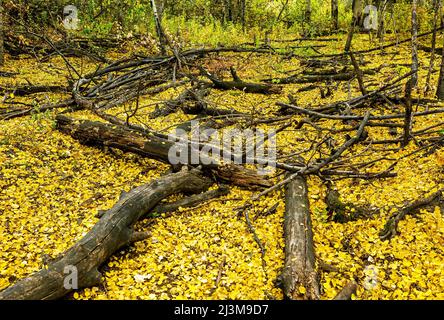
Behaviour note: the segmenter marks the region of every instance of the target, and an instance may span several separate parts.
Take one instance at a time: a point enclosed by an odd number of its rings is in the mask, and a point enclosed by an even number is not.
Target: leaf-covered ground
[[[169,167],[155,161],[113,150],[101,150],[84,146],[54,129],[54,112],[48,112],[0,122],[0,290],[42,268],[47,257],[55,257],[75,243],[98,221],[97,211],[112,207],[121,192],[155,179]],[[251,213],[257,233],[266,248],[265,265],[263,269],[260,251],[243,217],[238,216],[236,209],[250,199],[254,192],[232,187],[229,195],[191,209],[182,209],[177,212],[138,223],[138,229],[151,231],[151,237],[119,252],[103,268],[104,279],[101,286],[78,291],[71,296],[76,299],[280,299],[284,296],[275,283],[284,262],[283,218],[284,208],[282,192],[275,192],[257,201]],[[346,155],[347,161],[354,163],[374,160],[384,156],[385,160],[375,162],[369,172],[385,171],[397,158],[395,169],[398,177],[378,180],[345,179],[334,182],[343,201],[380,208],[379,213],[372,218],[342,224],[329,221],[324,200],[327,191],[318,177],[309,178],[309,191],[314,229],[315,250],[318,260],[335,267],[334,271],[321,271],[322,299],[331,299],[352,278],[358,279],[359,287],[355,299],[444,299],[444,214],[439,207],[422,210],[419,214],[406,217],[399,225],[400,234],[389,241],[381,241],[378,235],[391,213],[406,203],[431,194],[444,186],[444,149],[434,153],[416,152],[419,148],[413,142],[403,149],[397,151],[397,145],[359,145]],[[318,89],[298,93],[303,84],[285,85],[282,94],[268,96],[213,90],[208,99],[218,106],[255,114],[258,118],[271,116],[277,111],[276,102],[287,102],[287,94],[292,94],[301,106],[320,106],[360,94],[356,81],[352,81],[349,92],[348,82],[341,82],[331,97],[322,99]],[[227,54],[207,62],[207,68],[222,69],[233,64],[242,78],[258,81],[270,77],[283,77],[288,70],[303,71],[296,58],[284,60],[277,56],[242,54]],[[12,78],[0,78],[0,84],[6,86],[30,83],[60,84],[65,82],[66,73],[63,61],[59,58],[41,64],[32,58],[22,57],[18,60],[8,59],[4,70],[20,74]],[[372,90],[409,70],[410,50],[407,45],[389,49],[384,54],[374,53],[365,56],[366,68],[385,66],[377,75],[364,77]],[[154,96],[141,99],[138,119],[158,130],[168,130],[192,117],[179,111],[164,118],[149,120],[147,115],[154,110],[156,102],[176,97],[183,89],[177,88]],[[318,133],[308,127],[297,131],[293,125],[278,134],[279,154],[289,154],[307,148]],[[57,94],[41,94],[25,98],[9,96],[6,100],[41,105],[49,101],[57,101],[65,96]],[[442,121],[440,114],[415,118],[414,127],[417,131]],[[420,52],[422,67],[419,73],[419,90],[414,94],[419,97],[424,86],[430,53]],[[373,140],[393,139],[387,128],[372,128],[368,133]],[[83,73],[95,70],[95,65],[82,59],[69,59]],[[322,122],[323,127],[340,129],[346,125],[328,119]],[[362,36],[353,44],[362,49],[370,46],[367,36]],[[100,120],[86,111],[78,111],[71,114],[79,118]],[[326,52],[336,52],[342,49],[344,41],[332,42]],[[260,214],[279,202],[276,213],[264,216]],[[334,135],[339,144],[345,140],[344,133]],[[371,108],[374,115],[384,112],[376,105]],[[393,106],[393,113],[402,112],[402,106]],[[436,85],[438,73],[433,73],[431,82]],[[277,127],[261,125],[266,131]]]

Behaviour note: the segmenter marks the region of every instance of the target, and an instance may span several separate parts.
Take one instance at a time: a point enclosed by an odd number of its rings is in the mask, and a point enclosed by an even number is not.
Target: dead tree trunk
[[[285,233],[285,260],[284,269],[281,277],[285,296],[294,300],[300,300],[304,299],[315,300],[319,299],[320,293],[320,289],[317,275],[315,271],[315,257],[311,221],[309,207],[308,190],[306,181],[304,177],[298,177],[287,185],[285,196],[286,209],[284,225]]]
[[[444,46],[443,46],[441,63],[440,72],[437,89],[436,95],[439,100],[444,100]]]
[[[3,7],[2,0],[0,0],[0,66],[3,66],[4,64],[4,29],[3,24],[4,26],[3,11]]]
[[[256,171],[247,169],[239,165],[223,165],[212,159],[207,155],[199,153],[199,146],[192,146],[187,143],[181,151],[186,155],[183,163],[171,163],[171,150],[175,150],[175,142],[154,133],[147,138],[133,131],[128,130],[122,127],[88,120],[82,121],[78,120],[59,114],[56,118],[58,130],[70,135],[75,139],[79,140],[82,144],[94,146],[115,148],[127,152],[131,152],[139,155],[175,165],[186,164],[202,165],[206,169],[211,171],[220,181],[232,183],[239,186],[250,187],[255,187],[260,186],[265,187],[270,186],[270,182],[265,177],[260,175]]]
[[[331,15],[333,24],[333,28],[335,31],[338,30],[339,26],[339,13],[338,4],[338,0],[331,0]]]
[[[244,33],[246,30],[246,0],[240,0],[240,14],[242,29]]]
[[[403,147],[407,146],[409,142],[412,137],[412,115],[413,111],[412,106],[412,94],[413,82],[414,80],[412,75],[412,78],[407,81],[405,88],[405,109],[404,130],[404,134],[403,139],[401,145]]]
[[[441,10],[441,0],[435,0],[435,4],[434,8],[435,10],[433,26],[432,42],[431,45],[432,45],[431,50],[431,55],[428,73],[427,75],[425,88],[423,93],[427,94],[430,90],[431,89],[430,82],[431,77],[434,67],[435,58],[436,40],[439,13]]]
[[[417,86],[418,78],[418,72],[417,72],[419,68],[418,59],[418,42],[417,38],[418,34],[418,30],[417,9],[417,0],[413,0],[412,3],[412,71],[415,72],[412,76],[412,89],[416,87]]]
[[[347,283],[345,287],[338,293],[334,299],[335,300],[351,300],[351,296],[356,293],[357,287],[357,283],[354,281],[349,281],[351,282]]]
[[[44,300],[61,298],[73,290],[98,285],[101,278],[101,274],[98,269],[116,251],[140,238],[140,234],[133,230],[133,225],[151,210],[163,199],[175,193],[183,192],[198,193],[208,188],[211,184],[210,180],[202,176],[199,171],[193,170],[167,175],[151,183],[134,189],[127,194],[123,194],[117,204],[105,213],[98,223],[78,242],[48,266],[0,292],[0,300]],[[74,269],[77,274],[76,281],[67,281],[69,275]]]
[[[360,11],[361,3],[362,0],[353,0],[353,12],[352,23],[351,23],[345,47],[345,52],[351,51],[350,50],[354,33],[359,20],[360,15]]]

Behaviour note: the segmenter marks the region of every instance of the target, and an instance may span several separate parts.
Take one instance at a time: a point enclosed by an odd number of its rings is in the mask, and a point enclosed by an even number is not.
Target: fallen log
[[[105,262],[118,250],[136,240],[140,240],[140,233],[133,231],[133,226],[139,219],[147,214],[163,199],[173,194],[182,192],[197,193],[209,188],[211,184],[210,179],[206,178],[197,170],[191,170],[167,175],[151,183],[138,187],[121,197],[117,204],[110,209],[83,238],[59,257],[55,259],[46,267],[0,292],[0,300],[44,300],[61,298],[75,289],[94,286],[100,284],[101,274],[98,268]],[[77,288],[73,288],[71,283],[66,283],[66,270],[77,270]]]
[[[357,284],[355,281],[351,281],[345,285],[343,289],[339,292],[333,300],[351,300],[352,295],[356,293],[357,288]]]
[[[315,268],[315,257],[311,221],[309,207],[307,180],[301,176],[287,184],[285,195],[285,203],[286,205],[284,227],[285,231],[285,262],[283,271],[281,278],[285,296],[293,300],[318,300],[320,296],[320,287],[318,277]]]
[[[383,229],[379,234],[380,240],[389,240],[398,234],[397,228],[399,223],[406,215],[411,214],[417,211],[422,208],[430,206],[434,203],[440,201],[444,199],[443,195],[444,191],[444,187],[428,197],[423,199],[419,199],[407,205],[392,215],[387,221]]]
[[[170,151],[177,144],[166,137],[155,133],[150,134],[149,137],[143,136],[134,131],[125,128],[121,126],[107,124],[100,122],[84,120],[78,120],[62,115],[56,116],[57,129],[70,135],[84,145],[115,148],[126,152],[130,152],[166,163],[172,164],[170,161]],[[186,144],[183,151],[187,156],[188,164],[201,165],[208,170],[219,180],[223,182],[229,182],[239,186],[248,187],[266,187],[271,185],[266,176],[261,176],[255,171],[247,169],[239,165],[229,164],[224,165],[215,161],[207,156],[198,154],[194,146]],[[199,163],[195,163],[191,160],[197,155]]]
[[[24,85],[26,86],[13,87],[9,88],[0,86],[0,93],[3,93],[2,94],[7,92],[12,93],[17,96],[23,96],[40,93],[47,92],[57,93],[62,92],[68,92],[68,88],[58,85]]]

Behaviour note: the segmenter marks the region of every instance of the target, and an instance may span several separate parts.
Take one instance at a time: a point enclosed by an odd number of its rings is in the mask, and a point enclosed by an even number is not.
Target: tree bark
[[[335,31],[338,30],[339,26],[339,17],[338,0],[331,0],[331,15],[333,24],[333,28]]]
[[[433,26],[433,31],[431,45],[431,56],[430,61],[429,68],[426,80],[426,85],[424,91],[426,95],[430,90],[431,89],[430,85],[430,81],[432,73],[434,68],[435,56],[436,44],[436,40],[438,21],[439,14],[441,10],[441,0],[435,0],[435,4],[434,8],[435,10]]]
[[[306,181],[304,177],[299,177],[287,184],[285,195],[285,201],[286,207],[284,224],[285,236],[285,262],[283,272],[281,277],[285,296],[293,300],[315,300],[319,299],[320,293],[319,281],[315,269],[315,257],[311,221],[309,208],[308,189]]]
[[[170,163],[170,151],[176,143],[166,138],[153,134],[148,138],[119,126],[106,124],[105,123],[85,120],[78,120],[59,114],[56,118],[58,130],[70,135],[75,139],[79,140],[82,144],[94,146],[115,148],[127,152],[131,152],[146,157],[158,160],[165,163]],[[207,156],[199,153],[198,146],[191,147],[191,144],[185,144],[186,148],[182,151],[187,155],[188,164],[201,165],[206,169],[211,171],[213,175],[221,181],[225,182],[229,182],[239,186],[248,187],[269,187],[270,183],[265,176],[262,176],[255,171],[247,169],[239,165],[229,164],[223,165]],[[194,163],[195,157],[199,163]]]
[[[385,13],[387,5],[388,0],[383,0],[381,5],[380,3],[380,5],[378,19],[378,29],[377,34],[381,44],[382,45],[384,44],[385,28]]]
[[[3,11],[3,7],[2,0],[0,0],[0,66],[3,66],[4,64],[4,24]]]
[[[436,95],[439,100],[444,100],[444,46],[443,44],[442,57],[441,62],[440,73],[438,82]]]
[[[412,103],[412,94],[413,82],[414,80],[412,75],[412,78],[407,81],[405,88],[405,109],[404,130],[404,134],[403,139],[401,145],[403,147],[407,146],[409,142],[412,137],[412,116],[413,112]]]
[[[141,235],[133,230],[133,226],[140,218],[144,216],[163,199],[175,193],[183,192],[198,193],[208,188],[211,184],[210,180],[202,176],[199,171],[193,170],[167,175],[149,184],[138,187],[126,194],[123,194],[117,204],[109,210],[84,237],[48,266],[0,292],[0,300],[39,300],[58,299],[76,289],[99,285],[101,274],[98,269],[113,254],[121,248],[131,243]],[[77,288],[66,284],[67,270],[77,270]]]
[[[416,87],[418,82],[418,73],[417,73],[419,69],[418,56],[418,30],[417,9],[417,0],[413,0],[412,3],[412,71],[416,71],[415,72],[412,76],[412,89]]]

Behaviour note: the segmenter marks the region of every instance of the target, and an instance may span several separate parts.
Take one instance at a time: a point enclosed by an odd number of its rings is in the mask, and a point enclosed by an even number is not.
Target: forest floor
[[[54,124],[55,110],[0,122],[0,290],[42,268],[46,257],[55,257],[77,242],[98,221],[97,212],[113,206],[121,193],[159,177],[169,167],[156,161],[110,149],[104,150],[83,146],[71,137],[56,130]],[[370,218],[342,223],[331,221],[324,201],[327,191],[320,178],[313,176],[308,179],[315,249],[318,260],[333,267],[329,272],[320,269],[322,299],[332,299],[350,279],[357,279],[359,286],[354,299],[444,299],[444,210],[438,206],[425,209],[414,215],[407,215],[398,226],[400,233],[390,240],[381,240],[379,234],[389,216],[404,204],[429,195],[444,187],[444,148],[432,153],[418,151],[419,147],[413,141],[401,150],[398,144],[358,144],[346,155],[348,163],[378,160],[368,170],[372,172],[384,171],[395,162],[396,177],[380,179],[340,179],[333,182],[343,202],[378,208],[378,213]],[[242,217],[238,217],[236,209],[257,192],[232,186],[230,194],[199,206],[139,222],[137,228],[151,233],[151,237],[119,252],[101,269],[104,279],[100,286],[77,291],[68,298],[78,299],[283,299],[283,292],[275,285],[284,263],[283,225],[285,206],[282,191],[270,193],[256,202],[251,213],[256,232],[266,248],[264,269],[259,248]],[[323,99],[318,88],[300,92],[308,84],[287,84],[281,94],[265,95],[213,89],[206,99],[219,108],[231,108],[254,115],[258,119],[275,115],[279,108],[274,103],[287,101],[290,93],[301,107],[316,107],[360,95],[357,81],[333,82],[332,95]],[[285,76],[289,71],[303,72],[304,68],[297,58],[283,59],[279,56],[247,53],[225,53],[205,59],[207,69],[229,75],[228,66],[234,66],[241,78],[257,82],[265,78]],[[0,77],[0,86],[13,86],[30,83],[59,85],[66,83],[67,73],[64,62],[59,56],[44,63],[30,57],[13,58],[8,57],[3,71],[18,73],[12,77]],[[374,75],[364,75],[368,89],[375,89],[410,70],[411,52],[409,43],[367,54],[361,64],[363,69],[385,66]],[[141,98],[138,121],[148,123],[156,130],[167,132],[177,125],[194,117],[179,111],[165,117],[154,119],[147,118],[159,102],[177,97],[183,88],[172,88],[163,93]],[[310,126],[297,130],[291,125],[277,135],[278,155],[289,154],[308,147],[319,133]],[[61,101],[69,95],[45,93],[24,97],[5,97],[9,101],[31,104]],[[436,124],[439,131],[443,129],[441,114],[414,118],[414,132]],[[421,98],[431,54],[419,51],[421,64],[418,89],[413,96]],[[369,127],[369,135],[374,141],[394,139],[387,127]],[[78,58],[68,59],[82,74],[97,69],[97,63]],[[329,43],[321,52],[341,52],[345,38]],[[353,46],[363,49],[374,46],[365,35],[357,35]],[[69,113],[76,118],[102,120],[88,111],[77,111]],[[340,129],[346,125],[332,120],[322,120],[322,127]],[[339,144],[345,140],[345,134],[339,132],[331,135]],[[376,105],[369,107],[374,115],[383,114],[383,107]],[[265,130],[279,128],[278,123],[258,126]],[[402,112],[403,105],[392,105],[392,113]],[[260,214],[276,204],[278,209],[267,215]],[[439,72],[433,72],[431,84],[437,84]],[[111,60],[121,57],[123,53],[109,53]],[[122,107],[113,109],[114,114],[124,111]],[[363,115],[366,108],[356,112]],[[423,111],[424,107],[418,106],[417,111]]]

